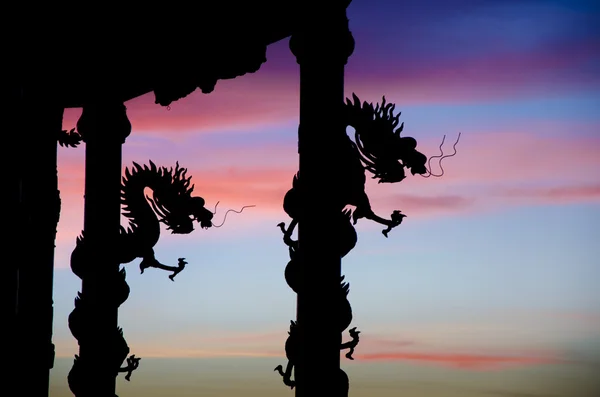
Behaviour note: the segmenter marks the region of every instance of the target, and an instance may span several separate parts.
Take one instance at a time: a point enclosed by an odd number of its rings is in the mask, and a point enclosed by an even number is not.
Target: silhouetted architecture
[[[195,222],[205,229],[212,227],[213,213],[205,208],[205,200],[198,196],[192,196],[193,187],[185,169],[176,164],[175,168],[158,167],[151,161],[145,167],[135,163],[131,170],[126,168],[122,184],[109,197],[103,196],[107,192],[94,189],[111,174],[86,172],[86,201],[84,229],[71,256],[71,269],[82,281],[82,290],[75,299],[75,307],[69,317],[69,328],[79,344],[80,351],[68,376],[68,382],[73,394],[86,396],[94,393],[94,385],[101,374],[108,380],[114,380],[118,372],[125,372],[127,381],[138,367],[141,359],[131,355],[122,330],[115,321],[118,308],[128,297],[130,290],[125,278],[125,268],[119,270],[120,265],[129,263],[138,258],[142,259],[139,266],[142,273],[148,268],[155,268],[173,272],[168,276],[173,282],[175,276],[184,269],[187,263],[184,258],[179,258],[177,266],[164,265],[156,259],[153,248],[159,239],[161,222],[174,234],[185,234],[193,232]],[[91,119],[84,111],[77,127],[86,143],[86,159],[94,159],[94,130],[102,121]],[[102,236],[109,233],[109,229],[101,229],[102,223],[115,212],[119,215],[121,205],[128,220],[127,227],[119,226],[120,218],[111,226],[118,231],[108,246]],[[100,204],[115,198],[117,199],[112,212]],[[150,197],[145,191],[146,187],[151,190]],[[106,361],[96,359],[102,354]],[[86,165],[86,171],[95,169]],[[122,130],[128,134],[129,127]],[[126,360],[126,366],[120,366]]]
[[[159,222],[165,223],[173,233],[190,233],[198,222],[203,229],[215,226],[202,198],[191,195],[190,180],[183,167],[169,168],[134,164],[122,179],[122,147],[132,130],[124,102],[153,91],[158,105],[167,106],[199,88],[204,93],[211,93],[219,79],[229,79],[257,71],[266,60],[266,46],[290,36],[290,47],[300,66],[300,124],[298,134],[299,172],[284,200],[284,209],[292,219],[291,226],[280,225],[291,256],[284,276],[298,296],[296,321],[292,321],[285,349],[289,363],[276,368],[299,397],[320,396],[324,390],[339,390],[339,397],[348,395],[349,379],[340,366],[340,349],[349,349],[346,357],[351,358],[360,336],[355,327],[348,330],[351,340],[342,344],[342,334],[352,323],[352,311],[347,296],[350,290],[341,273],[341,260],[358,241],[353,223],[364,217],[386,225],[385,235],[405,217],[397,210],[387,220],[374,214],[364,191],[365,168],[382,182],[401,182],[405,168],[427,177],[426,157],[415,150],[416,140],[400,136],[397,116],[392,115],[393,106],[361,104],[357,97],[344,103],[344,67],[355,46],[345,11],[351,0],[287,2],[260,0],[252,2],[200,2],[191,10],[168,4],[133,11],[94,8],[93,14],[71,9],[60,16],[37,19],[25,13],[10,15],[17,32],[23,32],[12,47],[4,49],[5,58],[12,61],[5,86],[5,146],[15,153],[5,165],[6,225],[10,225],[5,252],[7,258],[1,286],[8,355],[3,387],[15,396],[48,396],[49,372],[55,359],[52,338],[53,307],[52,296],[55,236],[60,212],[57,172],[57,144],[74,148],[85,143],[85,200],[83,228],[71,257],[71,269],[81,280],[82,286],[67,321],[80,349],[67,380],[76,397],[114,397],[117,374],[124,373],[128,381],[141,359],[131,354],[118,323],[118,309],[130,293],[121,265],[141,258],[140,270],[155,268],[169,271],[171,280],[186,267],[185,257],[179,258],[177,265],[164,265],[155,258],[153,248],[159,237]],[[83,108],[76,130],[61,130],[64,108]],[[348,124],[356,129],[355,144],[345,135]],[[130,222],[125,228],[120,225],[121,208]],[[146,186],[154,191],[147,202],[143,193]],[[297,241],[291,240],[296,224],[299,232]]]
[[[201,2],[189,9],[173,4],[133,9],[106,7],[79,8],[40,17],[24,12],[11,13],[5,33],[12,38],[2,49],[8,64],[3,92],[6,106],[3,110],[7,139],[4,144],[15,156],[5,156],[7,209],[6,225],[11,225],[5,251],[7,265],[2,277],[2,323],[6,330],[8,368],[2,375],[4,390],[14,390],[11,395],[32,397],[47,396],[49,373],[54,361],[52,338],[53,305],[52,295],[55,235],[60,210],[56,158],[58,141],[73,147],[83,138],[86,152],[85,214],[83,236],[74,253],[76,270],[78,254],[80,267],[75,273],[82,278],[82,290],[70,319],[71,329],[81,348],[69,379],[76,396],[114,397],[117,371],[129,371],[140,363],[134,355],[124,364],[128,349],[118,325],[118,307],[127,297],[128,288],[119,266],[122,259],[115,256],[122,233],[120,227],[121,189],[121,147],[132,129],[123,102],[153,91],[158,105],[166,106],[200,88],[203,93],[210,93],[219,79],[228,79],[257,71],[266,60],[266,46],[289,36],[297,28],[296,4],[264,0],[249,3]],[[76,132],[62,131],[63,109],[84,108]],[[149,250],[143,257],[143,266],[151,265],[153,258]],[[186,262],[182,259],[175,268],[182,269]]]
[[[274,369],[283,377],[283,383],[291,388],[297,387],[297,396],[320,395],[318,385],[311,383],[317,378],[322,385],[340,381],[338,388],[340,397],[348,394],[350,380],[342,369],[332,371],[340,366],[339,350],[349,349],[346,357],[350,360],[359,342],[359,332],[355,327],[349,330],[350,341],[342,343],[342,333],[351,325],[353,318],[351,306],[348,300],[349,285],[341,274],[341,260],[356,246],[358,238],[354,226],[359,219],[369,219],[387,227],[381,231],[386,238],[392,229],[400,225],[406,215],[395,209],[388,220],[374,213],[365,189],[367,170],[380,183],[398,183],[406,178],[406,172],[424,177],[439,176],[431,172],[430,161],[438,157],[441,161],[456,154],[444,155],[442,148],[445,138],[440,146],[441,155],[429,157],[416,150],[417,142],[414,138],[401,135],[404,125],[399,122],[400,113],[394,115],[395,105],[383,99],[381,104],[362,102],[354,93],[352,99],[320,105],[334,115],[327,124],[327,115],[323,114],[320,124],[307,116],[308,124],[303,124],[301,100],[300,157],[300,169],[293,179],[292,187],[284,196],[283,209],[292,220],[287,227],[283,221],[277,225],[282,230],[284,243],[288,246],[290,258],[284,273],[287,284],[298,296],[297,320],[291,322],[289,335],[284,346],[288,362],[285,369],[280,365]],[[345,133],[348,126],[354,127],[354,141]],[[318,99],[307,95],[307,105],[318,103]],[[298,228],[298,239],[293,241],[292,234]],[[320,131],[321,135],[311,135],[308,131]],[[304,394],[309,387],[312,394]],[[309,115],[319,114],[315,109]],[[301,142],[310,142],[305,147]]]

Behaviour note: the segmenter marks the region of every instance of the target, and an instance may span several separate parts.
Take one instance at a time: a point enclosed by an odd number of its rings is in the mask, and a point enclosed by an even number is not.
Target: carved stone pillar
[[[342,117],[344,98],[344,67],[354,48],[354,41],[348,27],[346,8],[350,1],[333,1],[329,2],[307,2],[302,5],[304,15],[299,19],[300,25],[291,37],[290,47],[300,66],[300,123],[298,135],[299,159],[299,172],[301,183],[301,221],[298,226],[298,240],[301,265],[302,290],[298,293],[297,306],[297,317],[300,357],[295,367],[296,395],[300,397],[317,396],[339,388],[341,333],[339,323],[341,261],[338,242],[340,209],[336,205],[341,183],[336,151],[344,141],[346,133]]]
[[[119,244],[121,206],[120,202],[122,169],[122,145],[131,131],[131,125],[127,117],[125,106],[121,103],[98,103],[84,106],[82,115],[76,126],[86,145],[85,176],[85,192],[83,244],[79,243],[71,258],[72,268],[77,255],[77,269],[72,270],[82,279],[82,288],[69,321],[72,332],[79,344],[79,354],[69,375],[69,384],[73,393],[78,397],[115,397],[117,371],[129,351],[118,327],[118,308],[129,292],[127,287],[125,295],[121,294],[125,275],[119,273],[120,264],[117,256]]]
[[[0,314],[1,331],[2,339],[9,342],[5,344],[5,360],[9,363],[17,363],[19,355],[19,344],[16,339],[18,334],[17,327],[18,266],[20,260],[23,260],[22,251],[20,246],[22,233],[21,222],[22,207],[21,202],[21,159],[29,149],[22,144],[21,115],[23,107],[21,103],[20,87],[15,85],[5,92],[8,105],[0,110],[3,122],[4,153],[0,158],[5,174],[2,181],[3,199],[5,206],[3,225],[8,233],[4,234],[2,249],[3,267],[0,279],[0,303],[2,310]],[[8,365],[2,379],[6,379],[6,389],[13,390],[19,386],[16,377],[18,371],[16,365]],[[9,152],[15,153],[10,157]]]
[[[8,368],[16,368],[16,372],[7,374],[5,389],[18,391],[18,395],[37,397],[48,396],[50,371],[54,360],[54,346],[52,342],[53,320],[53,280],[55,241],[60,209],[60,199],[58,193],[57,162],[57,139],[62,127],[63,109],[28,93],[22,88],[15,99],[17,106],[12,114],[13,128],[10,132],[12,143],[6,147],[14,155],[4,154],[14,162],[4,170],[8,173],[6,190],[12,203],[7,209],[7,226],[13,229],[7,236],[7,259],[10,299],[12,320],[5,323],[16,333],[5,340],[9,353]]]

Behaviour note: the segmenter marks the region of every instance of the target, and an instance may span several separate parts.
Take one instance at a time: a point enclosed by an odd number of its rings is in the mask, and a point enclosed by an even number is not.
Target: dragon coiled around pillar
[[[185,267],[185,258],[180,258],[178,266],[169,266],[161,264],[155,257],[153,248],[159,240],[161,222],[174,234],[188,234],[194,231],[194,222],[199,223],[204,230],[212,227],[213,212],[205,208],[205,200],[201,197],[191,195],[194,187],[191,183],[191,177],[186,176],[187,170],[177,163],[175,168],[157,167],[151,160],[148,165],[142,166],[134,162],[131,171],[126,167],[122,187],[122,198],[123,214],[128,220],[127,228],[121,225],[117,253],[119,263],[126,264],[141,257],[140,268],[142,274],[149,266],[173,272],[170,276],[171,280]],[[83,232],[77,239],[76,246],[71,256],[71,268],[74,274],[82,279],[86,268],[85,253],[85,236]],[[145,192],[148,187],[152,192],[152,196],[147,196]]]
[[[454,154],[444,155],[442,148],[445,136],[440,147],[441,154],[429,158],[417,150],[417,142],[413,137],[401,136],[405,124],[399,121],[400,113],[394,114],[395,104],[386,102],[385,96],[380,104],[362,102],[354,93],[351,99],[347,98],[343,110],[344,126],[354,128],[354,140],[347,136],[337,149],[336,156],[341,172],[333,177],[338,179],[340,189],[337,199],[336,207],[339,212],[339,225],[340,235],[333,237],[339,239],[340,258],[345,257],[356,245],[358,240],[355,225],[359,219],[367,219],[386,226],[382,233],[386,238],[392,229],[401,224],[405,215],[399,210],[394,210],[388,219],[381,217],[373,211],[365,188],[367,171],[380,183],[398,183],[405,179],[408,171],[413,175],[419,175],[423,177],[439,177],[443,175],[442,160],[455,155],[460,133],[454,147]],[[284,221],[276,225],[282,230],[284,243],[288,246],[290,258],[285,270],[285,278],[289,287],[297,294],[300,289],[300,277],[301,265],[298,252],[298,241],[291,238],[296,226],[301,223],[302,184],[299,172],[294,175],[292,187],[285,195],[283,205],[284,211],[292,219],[287,229]],[[292,321],[285,348],[288,362],[285,372],[281,365],[274,369],[282,375],[284,384],[292,388],[296,385],[291,376],[298,349],[297,340],[294,336],[300,325]],[[340,332],[344,332],[352,321],[352,311],[347,296],[349,291],[348,284],[342,283],[340,287],[341,317]],[[350,349],[346,357],[350,359],[359,340],[359,331],[352,327],[349,331],[352,341],[341,344],[340,349]],[[340,369],[340,384],[342,395],[348,395],[348,378],[344,371]],[[438,174],[431,173],[431,160],[438,158],[442,172]]]
[[[155,258],[153,247],[158,242],[162,223],[174,234],[187,234],[193,232],[195,222],[202,228],[207,229],[213,226],[212,219],[214,214],[205,207],[205,200],[198,196],[192,196],[194,187],[191,183],[191,177],[186,176],[187,170],[177,163],[175,168],[157,167],[151,160],[149,165],[142,166],[134,162],[130,171],[127,167],[122,181],[121,198],[123,214],[128,220],[128,227],[121,227],[117,247],[111,248],[121,265],[141,257],[140,268],[141,272],[150,267],[158,268],[172,272],[168,277],[172,280],[186,265],[185,258],[179,258],[178,266],[168,266],[161,263]],[[89,318],[95,315],[92,298],[85,295],[85,288],[75,299],[75,307],[69,317],[69,327],[73,335],[80,343],[86,339],[92,337]],[[133,355],[129,356],[129,348],[124,338],[122,328],[116,327],[112,336],[111,351],[104,353],[110,357],[114,366],[115,376],[120,372],[127,372],[125,377],[128,381],[132,372],[138,367],[140,359]],[[110,298],[109,306],[117,308],[128,298],[130,290],[125,278],[125,268],[118,272],[108,273],[110,278],[102,280],[104,292],[103,302]],[[97,264],[87,256],[85,233],[82,233],[77,239],[75,248],[71,256],[71,268],[74,274],[83,280],[96,276],[89,272]],[[86,364],[83,357],[75,356],[74,364],[68,376],[69,386],[75,395],[80,395],[89,386],[81,369]],[[146,192],[147,188],[152,192],[149,196]],[[120,366],[126,360],[126,366]]]

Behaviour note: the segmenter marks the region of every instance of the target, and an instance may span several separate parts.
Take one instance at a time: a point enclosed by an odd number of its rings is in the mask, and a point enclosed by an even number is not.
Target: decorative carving
[[[174,234],[187,234],[192,232],[196,222],[204,229],[222,226],[212,224],[214,213],[207,209],[203,198],[192,194],[194,188],[185,168],[180,167],[177,162],[175,168],[157,167],[151,160],[148,165],[142,166],[136,163],[130,169],[126,168],[121,187],[121,201],[124,216],[128,219],[127,227],[121,226],[117,247],[105,247],[117,255],[118,263],[123,264],[129,263],[138,258],[142,259],[139,266],[142,273],[149,268],[156,268],[171,272],[169,278],[174,282],[174,277],[184,269],[187,263],[184,258],[179,258],[177,266],[164,265],[156,259],[153,248],[159,239],[161,222]],[[79,292],[75,300],[74,308],[69,317],[69,328],[80,344],[89,345],[93,334],[90,328],[91,316],[95,316],[97,303],[90,300],[85,292]],[[129,381],[133,371],[137,369],[141,359],[133,355],[129,356],[129,348],[124,338],[121,328],[117,327],[111,337],[110,351],[106,352],[115,374],[126,373],[125,379]],[[119,272],[103,276],[101,284],[104,292],[102,305],[117,308],[129,297],[130,289],[126,281],[126,270],[122,267]],[[75,248],[71,256],[71,268],[74,274],[83,280],[93,280],[99,276],[90,265],[89,253],[84,231],[77,239]],[[75,395],[86,395],[88,387],[84,368],[88,359],[83,356],[75,356],[74,364],[68,377],[70,387]],[[70,133],[64,141],[73,145],[76,141],[75,136]],[[150,190],[152,194],[146,195],[146,189]],[[126,359],[126,366],[121,366]]]
[[[406,215],[395,209],[387,220],[373,212],[365,187],[367,170],[380,183],[397,183],[406,179],[407,169],[413,175],[441,177],[444,173],[434,175],[431,171],[431,160],[438,157],[441,166],[441,160],[456,155],[456,147],[460,134],[454,146],[454,153],[446,156],[441,149],[445,139],[440,146],[441,154],[429,158],[417,150],[417,142],[414,138],[401,136],[404,127],[403,123],[399,124],[400,113],[394,114],[395,104],[387,103],[384,96],[380,104],[361,102],[354,93],[352,99],[346,99],[343,113],[344,125],[354,127],[354,141],[349,136],[336,153],[336,157],[340,163],[340,174],[328,177],[341,179],[342,188],[339,193],[336,207],[340,214],[339,219],[340,236],[331,236],[332,241],[338,241],[340,257],[344,257],[357,245],[357,235],[354,225],[361,219],[367,219],[387,226],[381,233],[387,238],[390,231],[401,224]],[[290,259],[285,269],[285,278],[288,285],[294,292],[300,293],[302,288],[300,275],[301,267],[298,241],[291,238],[295,229],[301,222],[301,179],[298,172],[293,179],[292,187],[285,195],[283,205],[284,211],[292,219],[287,228],[283,221],[276,226],[282,230],[284,243],[288,246]],[[284,385],[294,388],[296,384],[291,378],[293,367],[297,361],[299,345],[297,336],[299,324],[292,320],[285,348],[288,361],[285,371],[281,365],[274,369],[283,377]],[[344,282],[345,275],[340,278],[340,322],[339,327],[341,334],[349,327],[353,319],[351,306],[347,298],[349,291],[349,284]],[[346,358],[353,360],[353,353],[359,342],[359,331],[354,327],[348,331],[352,340],[341,344],[340,350],[348,349]],[[340,388],[347,395],[349,386],[348,378],[344,371],[340,370]]]
[[[57,141],[61,147],[71,147],[73,148],[78,147],[82,140],[82,137],[74,128],[68,131],[64,130],[60,131],[57,135]]]
[[[123,214],[128,220],[128,227],[121,226],[118,251],[119,263],[126,264],[138,258],[142,258],[140,265],[141,274],[147,268],[152,267],[173,272],[170,279],[183,270],[187,262],[180,257],[178,266],[168,266],[159,262],[155,257],[153,248],[160,238],[160,223],[164,224],[174,234],[188,234],[194,230],[194,223],[198,223],[203,230],[212,227],[213,212],[205,208],[205,200],[201,197],[192,195],[194,187],[191,183],[191,177],[187,177],[187,168],[181,168],[177,162],[175,168],[157,167],[151,160],[148,165],[142,166],[134,162],[132,169],[126,168],[122,186],[122,196]],[[81,233],[71,257],[71,268],[80,279],[85,271],[84,251],[85,243],[84,233]],[[152,196],[146,196],[145,191],[148,187],[152,192]]]

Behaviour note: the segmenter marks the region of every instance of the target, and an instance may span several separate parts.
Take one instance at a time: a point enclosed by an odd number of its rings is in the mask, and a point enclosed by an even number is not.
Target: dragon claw
[[[289,386],[292,390],[295,386],[295,381],[293,381],[289,378],[291,377],[283,371],[283,366],[281,365],[279,365],[273,370],[276,371],[283,377],[283,381],[286,386]]]
[[[130,381],[131,376],[133,371],[137,369],[139,367],[139,363],[141,359],[142,358],[136,357],[134,356],[136,355],[131,355],[126,359],[127,365],[124,367],[119,369],[119,372],[126,372],[125,379],[125,380]]]
[[[341,349],[349,349],[345,356],[347,359],[354,360],[353,355],[355,349],[359,342],[359,337],[360,331],[357,331],[357,327],[354,327],[348,331],[352,339],[352,340],[343,344],[342,343]]]
[[[145,270],[146,269],[150,267],[143,259],[140,263],[139,267],[140,269],[140,274],[143,274]]]

